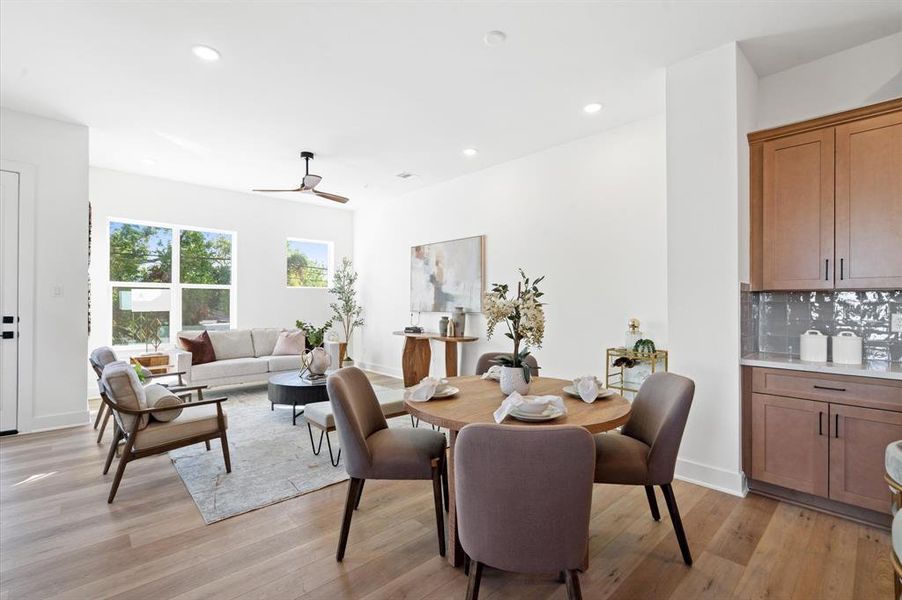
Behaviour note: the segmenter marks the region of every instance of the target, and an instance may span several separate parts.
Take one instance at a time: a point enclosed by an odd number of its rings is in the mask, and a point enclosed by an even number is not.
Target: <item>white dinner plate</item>
[[[616,392],[611,389],[600,388],[598,392],[596,399],[601,399],[606,398],[615,394]],[[577,398],[581,398],[581,397],[577,389],[571,385],[563,387],[563,391],[569,395]]]
[[[518,420],[529,422],[540,422],[553,420],[563,416],[564,412],[559,408],[555,406],[551,406],[542,413],[536,414],[524,413],[519,411],[515,408],[510,412],[510,416]]]
[[[438,399],[447,398],[459,393],[460,389],[455,387],[451,386],[440,392],[436,391],[433,396],[433,398]]]

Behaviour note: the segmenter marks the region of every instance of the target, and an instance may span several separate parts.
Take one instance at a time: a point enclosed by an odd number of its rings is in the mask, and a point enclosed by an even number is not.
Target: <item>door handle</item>
[[[829,259],[825,259],[825,280],[829,282]]]
[[[836,414],[835,417],[834,432],[834,436],[835,438],[839,438],[839,414]]]
[[[819,430],[818,435],[821,436],[823,435],[823,411],[819,411],[818,426]]]
[[[2,320],[3,324],[13,324],[15,321],[15,317],[11,315],[3,315]]]
[[[2,333],[2,339],[13,339],[15,336],[15,332],[11,331],[5,331],[3,332]]]
[[[840,279],[843,280],[844,278],[844,258],[840,258]]]

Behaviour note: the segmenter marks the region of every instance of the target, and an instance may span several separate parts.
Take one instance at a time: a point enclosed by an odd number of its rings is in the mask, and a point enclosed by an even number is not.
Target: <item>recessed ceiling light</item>
[[[602,110],[603,106],[601,103],[591,103],[584,106],[583,111],[589,114],[593,114],[598,112]]]
[[[155,160],[151,158],[142,158],[142,163],[147,166],[152,166],[156,164]]]
[[[484,37],[484,41],[485,45],[490,46],[497,46],[503,44],[506,40],[506,34],[502,31],[498,30],[494,30],[486,33]]]
[[[203,45],[197,45],[192,48],[193,53],[199,58],[205,61],[209,61],[211,62],[219,60],[221,55],[219,51],[211,47]]]
[[[478,154],[478,150],[475,148],[470,147],[472,148],[465,148],[462,152],[465,156],[472,157]]]

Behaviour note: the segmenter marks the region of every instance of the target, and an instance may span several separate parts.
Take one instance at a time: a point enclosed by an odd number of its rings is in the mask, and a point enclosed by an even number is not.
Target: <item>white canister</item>
[[[862,360],[862,339],[849,331],[844,331],[832,337],[833,359],[833,363],[846,364],[861,364]]]
[[[827,336],[816,330],[810,329],[800,336],[800,357],[802,361],[817,362],[827,362]]]

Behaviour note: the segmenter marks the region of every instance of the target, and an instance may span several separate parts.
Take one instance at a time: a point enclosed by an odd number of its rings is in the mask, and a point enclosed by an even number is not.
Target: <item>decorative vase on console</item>
[[[461,337],[465,335],[466,314],[463,307],[455,307],[451,317],[454,324],[453,326],[454,336]]]
[[[500,382],[501,391],[508,395],[515,391],[523,395],[528,394],[531,377],[531,370],[525,359],[530,353],[530,347],[540,348],[543,340],[545,321],[543,305],[539,300],[543,295],[538,286],[545,276],[532,281],[520,269],[521,280],[518,284],[516,297],[508,298],[509,288],[508,284],[494,284],[492,290],[484,295],[485,312],[487,319],[487,338],[490,339],[495,327],[503,322],[509,330],[504,334],[513,341],[513,353],[509,355],[501,355],[495,360],[502,366]]]
[[[448,335],[449,325],[449,316],[442,316],[439,322],[439,335],[444,337]]]

